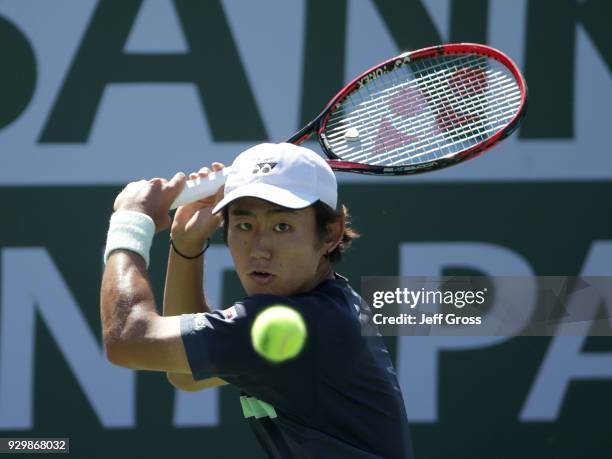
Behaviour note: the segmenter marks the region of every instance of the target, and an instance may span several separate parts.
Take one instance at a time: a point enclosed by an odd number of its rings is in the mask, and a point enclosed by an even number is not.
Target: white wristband
[[[148,269],[149,263],[149,254],[155,232],[155,224],[151,217],[143,213],[125,210],[116,212],[111,216],[104,256],[105,264],[112,252],[120,249],[132,251],[142,256]]]

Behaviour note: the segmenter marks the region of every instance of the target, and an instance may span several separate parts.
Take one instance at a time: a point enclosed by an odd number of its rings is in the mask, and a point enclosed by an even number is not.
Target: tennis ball
[[[251,338],[253,346],[257,353],[268,360],[275,363],[279,363],[292,358],[298,355],[302,349],[307,336],[307,331],[303,318],[296,310],[286,306],[280,305],[275,305],[267,308],[256,317],[251,329]]]

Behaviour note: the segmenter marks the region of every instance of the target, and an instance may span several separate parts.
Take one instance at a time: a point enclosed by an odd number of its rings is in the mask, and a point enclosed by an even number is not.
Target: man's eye
[[[274,226],[274,231],[279,232],[285,232],[289,230],[290,229],[290,225],[286,223],[279,223]]]
[[[252,227],[252,225],[250,223],[242,222],[236,225],[237,228],[241,230],[246,231],[250,230]]]

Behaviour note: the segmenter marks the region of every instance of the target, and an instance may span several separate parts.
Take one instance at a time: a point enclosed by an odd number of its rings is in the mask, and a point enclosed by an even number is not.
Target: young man
[[[346,279],[334,273],[333,266],[353,236],[342,211],[337,212],[337,183],[332,170],[317,154],[305,148],[287,144],[262,144],[245,151],[235,160],[223,194],[178,209],[171,230],[172,242],[164,298],[164,318],[158,315],[147,276],[148,252],[153,233],[170,225],[168,209],[184,185],[185,177],[179,173],[170,181],[155,179],[131,183],[117,196],[105,253],[107,262],[102,285],[101,310],[105,345],[110,361],[130,368],[166,371],[172,384],[188,391],[229,383],[241,388],[243,410],[263,448],[274,458],[412,458],[411,440],[401,394],[387,350],[380,336],[361,336],[361,324],[370,314]],[[275,304],[289,305],[303,316],[309,337],[304,348],[296,358],[274,365],[258,355],[251,345],[250,328],[258,313]],[[204,300],[202,278],[205,243],[223,220],[224,234],[240,280],[248,296],[227,309],[212,311]],[[213,170],[223,166],[215,162]]]

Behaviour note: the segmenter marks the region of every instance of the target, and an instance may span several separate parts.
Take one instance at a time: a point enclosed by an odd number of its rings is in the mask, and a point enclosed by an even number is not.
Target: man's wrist
[[[142,256],[145,261],[147,268],[149,264],[149,254],[155,232],[155,224],[152,218],[144,213],[132,210],[126,210],[122,209],[117,211],[111,216],[107,238],[107,242],[104,254],[104,261],[106,262],[113,251],[120,250],[128,250],[136,253]]]
[[[182,258],[190,260],[198,259],[203,255],[210,245],[210,239],[205,239],[204,244],[200,244],[193,246],[182,245],[173,239],[171,237],[170,242],[171,250]]]
[[[140,205],[133,204],[125,205],[127,204],[123,204],[118,207],[114,209],[115,213],[120,212],[134,212],[144,214],[152,218],[148,213],[144,207]]]
[[[204,249],[211,237],[204,237],[206,238],[198,237],[191,237],[179,234],[174,234],[171,230],[170,235],[170,239],[174,244],[181,252],[186,253],[193,254],[198,253]]]

